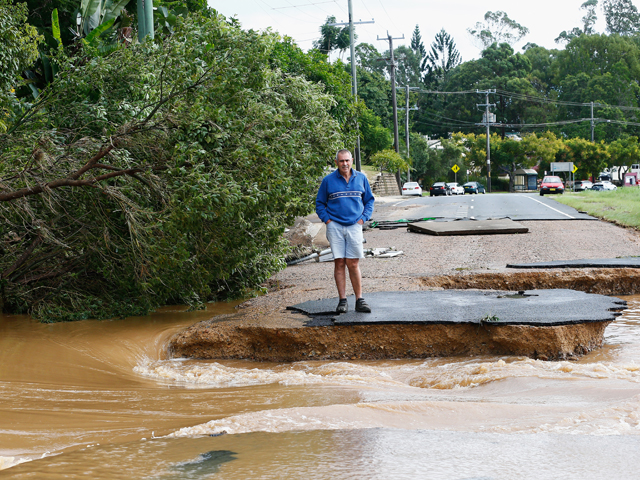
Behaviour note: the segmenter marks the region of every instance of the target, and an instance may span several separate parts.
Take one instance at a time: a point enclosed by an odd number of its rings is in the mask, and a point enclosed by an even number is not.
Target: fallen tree
[[[186,303],[195,307],[214,297],[246,294],[284,265],[282,231],[296,216],[308,213],[327,159],[342,141],[339,124],[329,114],[334,99],[322,92],[322,87],[269,66],[269,56],[278,37],[269,33],[248,32],[214,14],[180,20],[172,36],[117,50],[107,56],[59,57],[60,71],[56,80],[0,140],[0,301],[4,312],[29,313],[44,321],[102,318],[145,313],[161,304]]]

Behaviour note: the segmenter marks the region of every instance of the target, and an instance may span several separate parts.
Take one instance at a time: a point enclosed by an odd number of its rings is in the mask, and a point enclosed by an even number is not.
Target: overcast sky
[[[394,37],[405,36],[405,40],[394,40],[394,46],[405,44],[409,46],[415,24],[419,25],[425,47],[428,49],[436,33],[443,28],[453,37],[464,61],[478,58],[480,51],[472,42],[467,30],[483,19],[487,11],[505,11],[510,18],[528,28],[530,32],[515,48],[519,51],[528,41],[549,48],[561,48],[554,41],[561,31],[580,26],[585,11],[580,9],[585,0],[540,0],[536,2],[515,2],[511,0],[488,0],[483,2],[476,0],[427,1],[411,0],[352,0],[354,21],[375,19],[375,23],[357,26],[358,43],[363,42],[371,43],[381,52],[388,49],[388,41],[377,41],[377,36],[386,37],[387,31]],[[338,21],[348,21],[348,0],[209,0],[209,5],[228,17],[237,16],[244,28],[261,30],[270,27],[275,31],[292,37],[303,50],[308,50],[319,36],[319,28],[329,16],[335,16]],[[603,13],[598,9],[599,18],[596,28],[599,33],[604,31]]]

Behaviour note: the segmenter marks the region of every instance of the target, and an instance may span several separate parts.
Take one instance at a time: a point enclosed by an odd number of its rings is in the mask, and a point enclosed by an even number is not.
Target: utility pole
[[[486,95],[486,104],[477,104],[477,107],[485,107],[485,112],[483,122],[477,125],[486,125],[486,135],[487,167],[487,191],[491,194],[491,178],[490,145],[490,125],[495,123],[495,114],[492,114],[489,109],[491,107],[495,107],[495,104],[489,104],[489,94],[495,94],[496,90],[491,88],[490,90],[482,91],[476,90],[477,93]]]
[[[333,23],[328,26],[342,26],[349,25],[350,35],[350,49],[351,63],[352,85],[352,94],[354,97],[354,101],[357,101],[357,89],[356,66],[355,52],[354,35],[354,24],[370,24],[375,23],[373,19],[370,21],[365,21],[353,22],[352,4],[352,0],[348,0],[348,7],[349,23]],[[360,139],[359,125],[356,125],[357,137],[357,143],[355,153],[356,170],[361,171]]]
[[[407,182],[411,182],[410,168],[411,170],[410,161],[410,152],[409,129],[409,111],[414,110],[418,110],[418,107],[409,107],[409,96],[410,90],[420,90],[420,87],[411,87],[408,85],[404,86],[406,99],[405,116],[405,134],[407,158],[408,164],[409,162],[407,173]],[[402,87],[397,87],[398,89],[402,89]]]
[[[393,119],[394,125],[394,148],[397,154],[399,152],[399,137],[398,130],[397,107],[395,72],[395,68],[396,66],[394,57],[393,44],[393,39],[404,39],[404,33],[402,37],[392,37],[387,31],[387,39],[389,43],[390,57],[390,61],[389,65],[390,69],[391,86],[392,92]],[[396,178],[400,195],[401,193],[401,173],[399,169],[396,174]],[[385,38],[380,38],[378,35],[377,40],[385,40]]]
[[[595,139],[594,136],[595,130],[594,111],[594,102],[591,102],[590,104],[591,118],[590,122],[591,130],[591,142],[593,143]]]

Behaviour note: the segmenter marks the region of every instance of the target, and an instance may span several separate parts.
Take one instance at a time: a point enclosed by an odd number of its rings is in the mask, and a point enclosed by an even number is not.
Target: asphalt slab
[[[548,268],[640,268],[640,257],[620,257],[622,258],[598,259],[564,260],[556,261],[515,264],[506,264],[507,268],[527,269]]]
[[[459,324],[463,323],[501,325],[555,326],[592,322],[613,321],[626,307],[626,302],[617,298],[565,289],[511,292],[460,290],[397,292],[381,292],[369,293],[365,297],[372,310],[370,314],[355,312],[355,297],[348,297],[348,312],[344,314],[335,314],[338,298],[332,298],[306,302],[286,308],[314,317],[329,319],[333,325],[390,324],[402,323],[419,324],[431,323],[442,324]]]
[[[423,233],[438,236],[465,235],[509,234],[522,233],[528,233],[529,229],[522,225],[507,218],[502,219],[480,220],[465,220],[446,222],[442,222],[426,221],[408,224],[408,230],[417,233]]]

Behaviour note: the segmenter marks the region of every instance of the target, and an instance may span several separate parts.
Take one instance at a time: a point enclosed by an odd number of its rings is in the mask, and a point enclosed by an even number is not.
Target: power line
[[[313,3],[310,3],[298,5],[292,5],[281,7],[272,7],[272,10],[280,10],[290,8],[296,8],[310,6],[314,6],[322,4],[332,3],[336,3],[336,0],[331,0],[327,1]]]
[[[422,89],[417,91],[417,93],[434,94],[459,95],[457,94],[472,94],[470,93],[476,94],[475,90],[462,91],[454,92],[432,91],[433,90],[422,90]]]
[[[391,17],[388,13],[383,3],[382,4],[382,0],[379,0],[379,2],[382,8],[389,19],[394,27],[397,29],[395,30],[401,30],[393,21]]]
[[[592,104],[591,102],[586,103],[555,100],[551,99],[501,90],[496,90],[495,94],[505,97],[510,97],[515,99],[533,102],[572,106],[583,107],[590,107]],[[600,108],[615,108],[627,111],[640,111],[640,107],[636,107],[620,105],[613,105],[593,102],[593,106]],[[475,90],[460,91],[454,92],[427,90],[421,90],[417,93],[432,94],[455,95],[476,93]]]

